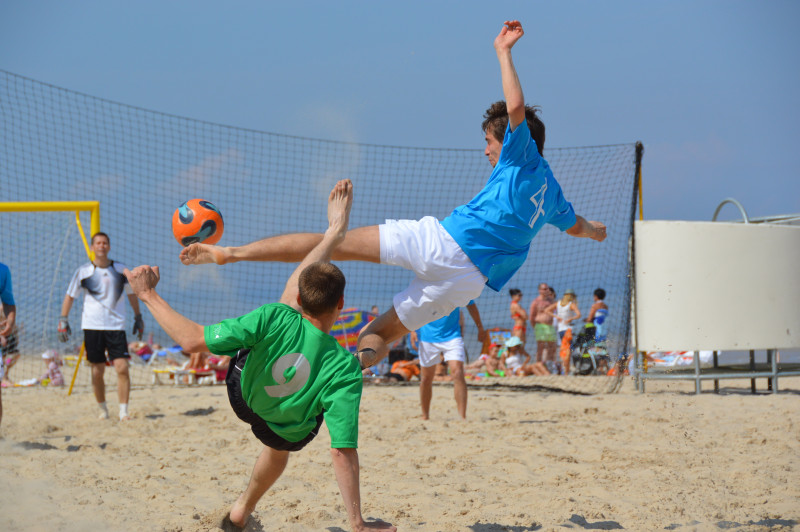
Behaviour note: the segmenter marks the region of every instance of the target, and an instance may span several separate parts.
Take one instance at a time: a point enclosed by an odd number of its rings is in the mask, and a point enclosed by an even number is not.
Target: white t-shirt
[[[122,273],[126,266],[120,263],[112,261],[110,265],[105,268],[97,267],[91,262],[78,267],[67,289],[67,294],[75,300],[80,293],[85,291],[81,328],[85,330],[125,330],[126,307],[124,294],[133,294],[132,290],[125,277]]]

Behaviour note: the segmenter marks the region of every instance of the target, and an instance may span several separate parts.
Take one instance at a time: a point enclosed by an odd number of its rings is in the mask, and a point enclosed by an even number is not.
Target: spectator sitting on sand
[[[484,368],[487,375],[493,377],[504,377],[506,369],[500,354],[501,343],[494,343],[490,345],[488,354],[481,354],[479,358],[466,367],[467,373],[475,374]]]
[[[536,375],[541,376],[550,374],[545,365],[540,362],[529,364],[531,356],[523,350],[521,340],[517,337],[512,337],[506,341],[507,352],[503,360],[509,375],[520,376]]]
[[[386,381],[381,382],[406,382],[415,377],[419,377],[420,372],[419,359],[415,359],[413,360],[399,360],[394,363],[390,371],[385,377]]]

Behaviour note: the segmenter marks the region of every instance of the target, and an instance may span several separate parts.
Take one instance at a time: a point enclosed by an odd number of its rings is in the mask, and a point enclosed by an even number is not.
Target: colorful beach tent
[[[339,317],[332,328],[330,334],[344,347],[352,353],[355,353],[359,333],[366,324],[375,319],[376,315],[354,308],[350,308],[342,311]]]

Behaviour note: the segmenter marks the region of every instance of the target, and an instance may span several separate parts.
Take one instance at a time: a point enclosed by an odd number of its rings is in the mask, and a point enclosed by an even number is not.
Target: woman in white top
[[[572,329],[572,323],[581,318],[581,313],[577,305],[574,290],[568,288],[560,300],[547,307],[544,311],[557,319],[557,330],[559,335],[559,339],[563,339],[564,335],[568,329]]]

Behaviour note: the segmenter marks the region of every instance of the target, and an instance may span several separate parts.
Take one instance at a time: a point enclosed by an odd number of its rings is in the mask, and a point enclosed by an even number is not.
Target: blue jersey
[[[606,322],[608,314],[608,309],[600,308],[595,311],[593,322],[596,328],[595,331],[595,341],[605,341],[607,338],[607,331]]]
[[[460,308],[456,308],[452,313],[427,324],[422,327],[418,330],[418,336],[419,340],[429,343],[448,341],[462,336],[460,324]],[[470,301],[468,305],[474,304],[474,301]]]
[[[15,301],[13,295],[11,277],[9,268],[4,264],[0,262],[0,300],[3,304],[10,305],[15,305]]]
[[[546,160],[539,155],[535,141],[531,137],[527,122],[523,121],[513,132],[507,127],[499,159],[486,185],[470,202],[455,209],[442,223],[444,227],[474,264],[488,279],[486,285],[498,292],[526,260],[531,241],[546,222],[564,231],[576,224],[576,217],[571,204],[565,200],[559,184],[555,179]]]

